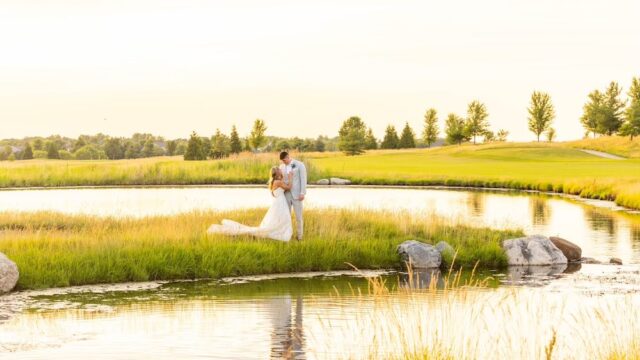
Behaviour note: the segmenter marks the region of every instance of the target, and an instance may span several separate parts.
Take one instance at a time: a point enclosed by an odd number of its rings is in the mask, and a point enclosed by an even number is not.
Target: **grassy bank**
[[[435,185],[489,187],[501,187],[526,190],[550,191],[578,195],[589,198],[613,200],[620,205],[640,209],[640,159],[614,160],[600,158],[560,144],[532,144],[501,144],[453,146],[428,150],[378,151],[355,157],[338,156],[313,159],[313,163],[320,176],[335,176],[349,178],[356,184],[385,185]]]
[[[29,289],[101,283],[179,279],[213,278],[256,274],[350,269],[348,262],[359,268],[398,268],[402,265],[396,253],[396,246],[407,239],[422,239],[427,242],[447,241],[459,250],[456,264],[473,266],[477,260],[483,267],[501,267],[506,265],[506,258],[500,246],[501,240],[520,234],[513,232],[507,232],[448,225],[437,219],[426,220],[415,215],[359,211],[333,210],[309,211],[305,214],[306,236],[303,242],[282,243],[277,241],[206,235],[206,230],[210,224],[217,223],[224,218],[232,218],[248,224],[258,224],[264,213],[264,209],[222,213],[195,213],[169,217],[156,217],[140,219],[119,219],[64,215],[53,213],[0,213],[0,250],[17,263],[21,273],[18,289]]]
[[[630,137],[610,136],[605,136],[594,139],[585,139],[566,143],[568,146],[580,149],[588,149],[605,152],[628,158],[640,158],[640,138],[636,138],[632,141]]]
[[[271,167],[279,163],[277,154],[262,154],[256,155],[246,153],[223,160],[211,161],[185,161],[180,157],[162,157],[128,160],[101,160],[93,161],[71,160],[33,160],[10,162],[0,162],[0,188],[15,187],[45,187],[78,186],[161,185],[227,184],[266,184]]]

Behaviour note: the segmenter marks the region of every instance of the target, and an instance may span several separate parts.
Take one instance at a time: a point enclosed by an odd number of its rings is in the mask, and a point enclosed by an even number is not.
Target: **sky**
[[[465,116],[467,104],[476,98],[487,105],[492,130],[507,129],[511,140],[526,141],[535,139],[527,129],[527,108],[532,90],[546,91],[552,96],[557,115],[554,125],[560,140],[576,139],[584,135],[579,120],[588,92],[617,81],[627,90],[633,76],[640,76],[640,1],[547,0],[424,1],[258,1],[236,0],[198,1],[192,0],[66,1],[0,0],[0,138],[58,134],[73,137],[100,132],[116,136],[128,136],[136,132],[148,132],[170,138],[187,137],[193,129],[202,135],[211,135],[218,128],[227,133],[234,124],[243,136],[248,133],[255,118],[265,119],[269,135],[310,137],[336,135],[343,119],[359,115],[381,138],[388,123],[400,128],[407,122],[420,134],[425,110],[432,107],[438,110],[441,127],[448,112]]]

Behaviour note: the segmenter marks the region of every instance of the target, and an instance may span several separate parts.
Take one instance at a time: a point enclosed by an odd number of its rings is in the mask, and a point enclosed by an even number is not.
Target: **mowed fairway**
[[[345,177],[357,184],[433,185],[499,187],[561,192],[591,198],[615,200],[618,204],[640,209],[640,159],[610,160],[587,154],[579,150],[555,144],[498,144],[453,146],[440,148],[399,151],[375,151],[359,156],[340,156],[313,159],[314,167],[321,176]]]

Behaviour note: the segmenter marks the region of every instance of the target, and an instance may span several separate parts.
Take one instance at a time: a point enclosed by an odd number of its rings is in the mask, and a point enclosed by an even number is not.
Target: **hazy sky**
[[[401,128],[406,120],[420,132],[423,114],[429,106],[438,109],[441,124],[449,111],[464,115],[467,103],[476,98],[487,104],[493,129],[506,128],[517,141],[533,139],[526,126],[526,110],[532,90],[549,91],[558,111],[555,125],[560,139],[579,138],[583,132],[578,122],[586,96],[592,89],[604,87],[614,79],[627,89],[632,76],[640,76],[640,2],[619,0],[453,1],[194,1],[190,0],[170,1],[62,1],[0,0],[0,138],[56,134],[71,136],[101,132],[114,135],[148,132],[169,137],[187,137],[192,129],[209,136],[219,127],[227,133],[233,123],[245,134],[255,118],[265,119],[272,135],[314,137],[320,134],[336,135],[342,121],[352,115],[360,115],[379,137],[389,122]]]

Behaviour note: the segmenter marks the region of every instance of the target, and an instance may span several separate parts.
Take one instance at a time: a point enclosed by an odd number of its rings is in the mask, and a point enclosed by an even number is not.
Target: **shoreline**
[[[458,185],[453,186],[443,185],[390,185],[378,184],[326,185],[308,184],[306,188],[321,188],[326,189],[335,188],[346,189],[350,188],[363,189],[435,190],[446,191],[471,191],[505,193],[518,193],[551,196],[576,201],[587,205],[610,210],[611,211],[619,211],[631,214],[640,214],[640,209],[619,205],[613,200],[606,200],[602,199],[585,197],[578,195],[559,192],[503,187],[464,186]],[[227,188],[234,189],[254,189],[266,187],[266,185],[260,184],[210,184],[164,185],[160,184],[156,185],[143,185],[93,185],[71,186],[49,187],[22,187],[0,188],[0,192],[24,191],[73,190],[99,190],[122,189],[178,189],[182,188],[189,189]]]

